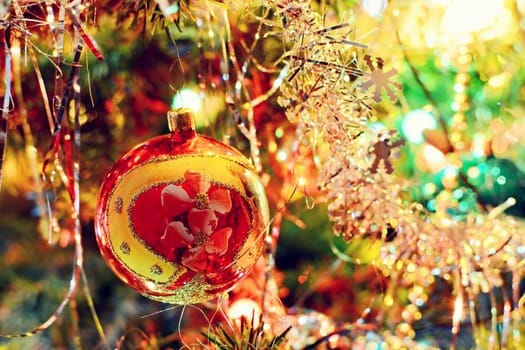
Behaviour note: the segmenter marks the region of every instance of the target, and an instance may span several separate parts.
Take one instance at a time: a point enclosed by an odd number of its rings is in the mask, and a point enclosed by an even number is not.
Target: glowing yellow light
[[[467,172],[469,178],[475,178],[479,176],[480,175],[480,171],[478,167],[472,166],[474,167],[470,167]]]
[[[458,73],[455,78],[456,82],[462,84],[466,84],[469,80],[469,76],[467,74],[463,73]]]
[[[21,52],[20,46],[18,41],[14,41],[11,47],[11,55],[16,56],[20,56]]]
[[[512,76],[507,72],[503,72],[503,73],[493,76],[489,78],[488,83],[491,87],[498,88],[506,85]]]
[[[276,143],[272,141],[273,142],[269,142],[268,147],[268,151],[269,153],[273,153],[276,152],[277,148],[277,144]]]
[[[441,25],[443,30],[448,33],[457,35],[473,33],[479,31],[492,25],[498,17],[502,15],[504,10],[504,0],[453,0],[447,9],[443,17]]]
[[[392,306],[394,302],[394,301],[391,295],[389,294],[385,296],[384,300],[384,304],[387,306]]]
[[[283,150],[279,150],[277,153],[277,160],[281,162],[282,162],[286,161],[288,157],[286,151]]]
[[[261,308],[259,304],[253,300],[248,298],[242,298],[244,299],[239,299],[233,302],[228,309],[227,312],[228,317],[232,320],[240,320],[241,317],[244,317],[248,320],[252,320],[253,315],[254,326],[257,326],[259,322],[260,316],[262,312]]]
[[[458,132],[453,132],[450,137],[451,141],[451,142],[455,143],[461,141],[461,139],[462,135]]]
[[[192,109],[195,114],[202,108],[202,101],[198,93],[193,90],[189,88],[184,88],[177,92],[177,94],[173,97],[172,104],[172,108],[176,109],[183,108],[188,108]]]
[[[416,265],[412,263],[410,263],[406,268],[407,272],[413,273],[413,271],[414,273],[416,269]]]
[[[454,96],[454,100],[458,103],[461,104],[466,101],[467,97],[466,94],[463,93],[459,93]]]
[[[442,151],[433,146],[429,144],[424,144],[421,150],[422,155],[426,165],[430,171],[434,173],[439,171],[445,167],[447,163],[447,160],[445,156]]]
[[[372,17],[378,18],[382,15],[385,10],[387,5],[387,1],[385,0],[361,0],[361,6],[362,10]]]
[[[421,109],[412,111],[406,115],[403,119],[402,128],[403,133],[409,141],[416,143],[420,143],[424,141],[423,135],[423,131],[427,129],[435,129],[437,126],[437,122],[432,114],[424,110]]]
[[[396,331],[403,335],[410,337],[412,337],[412,336],[414,332],[412,328],[408,323],[404,322],[403,322],[396,327]],[[397,347],[396,345],[396,348],[400,348],[402,347]]]

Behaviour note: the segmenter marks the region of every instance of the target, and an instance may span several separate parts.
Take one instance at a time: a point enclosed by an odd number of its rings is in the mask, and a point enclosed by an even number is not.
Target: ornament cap
[[[194,114],[192,110],[188,108],[183,108],[179,109],[171,110],[167,112],[168,127],[175,141],[183,141],[190,138],[194,137],[196,134],[196,125],[195,118]]]

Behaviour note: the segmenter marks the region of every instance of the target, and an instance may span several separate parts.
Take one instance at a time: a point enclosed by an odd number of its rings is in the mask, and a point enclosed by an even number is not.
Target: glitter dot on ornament
[[[233,288],[239,281],[250,273],[263,250],[269,217],[267,200],[261,183],[253,167],[243,155],[233,148],[214,139],[196,134],[193,114],[188,108],[168,112],[168,120],[171,134],[156,137],[136,146],[120,158],[105,177],[100,190],[95,221],[96,238],[102,255],[113,272],[125,283],[147,297],[158,301],[178,304],[197,303],[209,300]]]

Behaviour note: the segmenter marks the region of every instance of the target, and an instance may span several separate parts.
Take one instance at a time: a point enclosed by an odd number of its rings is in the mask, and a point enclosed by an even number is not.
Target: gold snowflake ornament
[[[373,85],[375,85],[375,89],[373,99],[376,103],[382,102],[382,90],[385,90],[391,101],[397,100],[397,93],[392,89],[392,85],[397,90],[401,90],[401,84],[390,79],[397,74],[397,69],[392,69],[386,72],[383,69],[384,62],[382,58],[378,57],[376,59],[376,66],[372,61],[371,57],[365,54],[364,59],[371,72],[363,75],[370,78],[359,86],[362,91],[366,91]]]

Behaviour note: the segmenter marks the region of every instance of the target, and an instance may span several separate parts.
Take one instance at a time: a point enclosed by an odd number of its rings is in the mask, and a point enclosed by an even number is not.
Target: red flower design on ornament
[[[232,227],[218,228],[218,219],[216,214],[224,215],[230,212],[233,207],[229,190],[212,185],[206,175],[198,172],[186,171],[184,181],[181,185],[169,184],[161,191],[161,202],[164,217],[168,220],[163,234],[160,238],[162,244],[173,250],[187,246],[188,250],[183,255],[181,260],[183,265],[194,271],[206,271],[211,255],[224,255],[228,249],[228,241],[232,233]],[[182,222],[187,220],[187,226]],[[186,213],[186,220],[183,219]]]

